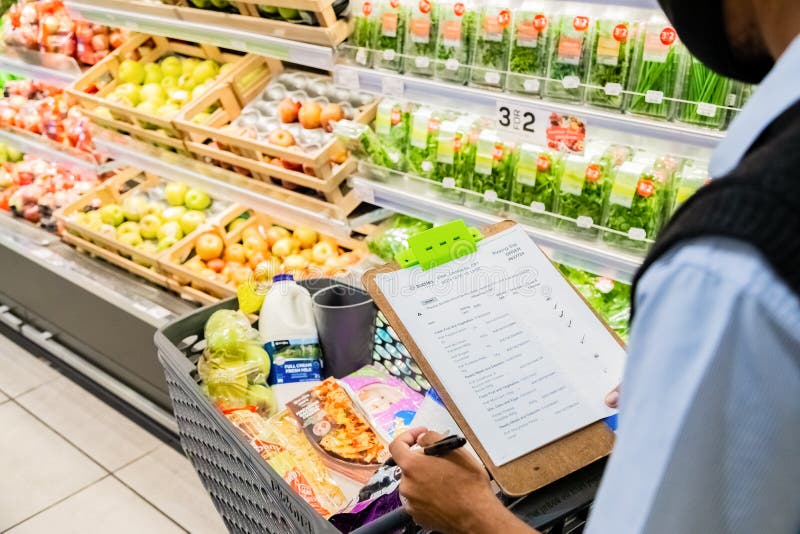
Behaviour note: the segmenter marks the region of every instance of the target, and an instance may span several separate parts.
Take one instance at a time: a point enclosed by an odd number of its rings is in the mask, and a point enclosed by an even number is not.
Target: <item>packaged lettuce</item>
[[[686,61],[688,66],[686,73],[681,79],[679,97],[682,101],[677,104],[676,117],[680,122],[716,129],[720,129],[724,124],[727,112],[726,108],[728,99],[731,89],[732,81],[714,72],[694,57],[688,56]]]
[[[424,106],[415,110],[410,116],[410,132],[409,141],[406,152],[406,159],[408,163],[408,170],[413,174],[426,178],[432,178],[436,161],[439,129],[443,116],[443,112]]]
[[[667,175],[665,171],[656,172],[652,167],[649,168],[641,162],[625,162],[617,169],[609,198],[609,205],[604,224],[608,228],[626,234],[622,235],[609,232],[604,233],[604,241],[629,249],[646,249],[649,245],[645,240],[654,240],[660,227],[662,216],[662,207],[668,191]]]
[[[629,330],[631,286],[627,284],[561,264],[557,266],[563,275],[581,294],[600,316],[623,340],[627,340]]]
[[[381,224],[377,230],[369,235],[367,239],[367,245],[370,251],[385,260],[390,261],[394,260],[398,253],[404,251],[408,246],[408,239],[413,236],[418,234],[431,228],[433,224],[411,217],[397,214],[391,217]]]
[[[349,46],[346,50],[346,55],[348,59],[360,65],[367,66],[371,66],[372,54],[370,50],[373,44],[380,26],[380,21],[374,7],[373,0],[357,0],[352,5],[352,13],[351,18],[353,22],[353,30],[347,42]]]
[[[548,54],[548,38],[550,31],[550,18],[548,14],[539,9],[531,2],[525,2],[520,10],[515,12],[513,23],[513,34],[511,43],[507,89],[512,92],[533,95],[540,95],[541,80],[544,76],[546,71]]]
[[[562,215],[576,220],[559,220],[558,227],[586,236],[597,236],[598,230],[592,226],[601,224],[613,181],[613,177],[604,158],[587,156],[571,155],[565,159],[560,180],[557,204],[557,212]]]
[[[710,182],[708,172],[704,165],[693,165],[687,164],[675,175],[675,196],[674,205],[671,210],[673,214],[679,208],[704,185]]]
[[[405,152],[408,141],[409,127],[409,114],[406,110],[406,106],[402,102],[390,99],[383,99],[378,107],[375,120],[375,131],[386,151],[390,155],[399,154],[398,163],[394,168],[402,171],[406,169],[405,160],[402,156]]]
[[[626,19],[623,11],[616,10],[608,13],[609,17],[604,17],[596,21],[591,43],[586,93],[586,102],[599,107],[621,109],[624,101],[624,96],[623,92],[627,86],[630,69],[631,43],[635,34],[635,25]]]
[[[469,75],[469,67],[471,63],[476,31],[477,13],[469,0],[445,0],[437,4],[438,32],[435,74],[436,78],[458,83],[466,83]]]
[[[625,106],[628,113],[664,119],[668,119],[672,108],[672,100],[675,96],[677,79],[682,53],[680,49],[676,31],[662,18],[649,21],[640,26],[633,53],[633,59],[628,88],[629,94]]]
[[[531,210],[515,212],[524,216],[531,216],[537,219],[552,221],[551,217],[543,216],[536,217],[531,214],[540,214],[546,212],[554,213],[559,186],[559,159],[558,154],[534,145],[525,143],[520,146],[517,157],[510,201],[527,207]]]
[[[374,54],[373,63],[375,67],[395,71],[400,71],[403,65],[402,55],[404,51],[404,41],[406,30],[407,10],[400,0],[378,0],[378,15],[379,19],[378,26],[374,34]]]
[[[508,59],[511,30],[511,11],[501,3],[488,3],[482,7],[477,26],[477,35],[470,79],[470,83],[474,85],[498,88],[504,87],[508,68]]]
[[[585,77],[587,62],[590,55],[590,41],[591,33],[589,13],[574,11],[559,15],[554,22],[551,38],[550,50],[547,71],[547,80],[545,84],[543,93],[545,97],[557,100],[582,102],[584,94],[584,88],[581,84]]]
[[[369,161],[376,165],[391,168],[399,168],[403,162],[402,153],[389,152],[381,141],[368,125],[358,123],[348,120],[340,120],[335,123],[334,132],[338,139],[352,155],[360,159]]]
[[[407,25],[407,33],[405,43],[405,61],[404,68],[405,72],[413,75],[429,77],[433,75],[434,71],[438,31],[438,13],[433,8],[431,0],[414,0],[409,8],[409,17]]]
[[[514,167],[514,144],[501,139],[495,130],[485,129],[478,134],[471,188],[474,191],[483,195],[483,201],[493,202],[498,199],[509,200]]]
[[[457,120],[450,120],[444,121],[440,124],[437,142],[436,161],[433,174],[431,178],[442,183],[446,187],[470,188],[472,181],[472,174],[474,163],[475,146],[470,139],[473,134],[473,128],[470,118],[461,117]],[[461,195],[454,194],[453,197],[460,197]]]

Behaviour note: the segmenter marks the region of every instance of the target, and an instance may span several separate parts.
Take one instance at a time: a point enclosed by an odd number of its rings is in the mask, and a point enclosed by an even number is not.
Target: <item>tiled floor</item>
[[[100,533],[222,533],[226,530],[188,460],[145,430],[40,360],[0,335],[0,488],[0,531],[12,534],[65,533],[87,534]]]

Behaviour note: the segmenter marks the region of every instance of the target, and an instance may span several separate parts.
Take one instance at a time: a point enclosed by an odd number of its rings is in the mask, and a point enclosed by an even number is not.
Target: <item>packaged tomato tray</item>
[[[597,19],[591,41],[586,94],[586,102],[597,107],[616,109],[621,109],[624,101],[624,91],[627,86],[630,71],[631,45],[637,26],[626,17],[627,13],[623,10],[615,10],[607,15],[617,15]]]
[[[591,24],[592,20],[588,11],[580,11],[570,10],[554,18],[547,72],[548,79],[545,83],[543,94],[546,98],[572,102],[583,102],[584,88],[582,84],[586,74],[587,66],[590,55],[590,45],[592,30]]]
[[[520,10],[515,12],[513,23],[513,34],[511,43],[507,89],[512,92],[531,95],[536,95],[540,94],[542,79],[545,75],[547,67],[549,36],[551,27],[550,22],[550,15],[537,7],[537,2],[525,2]]]
[[[482,7],[477,27],[477,35],[473,57],[470,83],[474,85],[495,88],[504,88],[508,67],[508,58],[511,33],[511,11],[502,3],[490,3]]]
[[[431,0],[416,0],[411,2],[408,9],[409,15],[405,44],[404,72],[417,76],[430,77],[434,75],[438,32],[438,12],[434,8]]]
[[[629,93],[625,105],[627,113],[663,119],[669,119],[675,95],[681,56],[681,52],[676,32],[666,20],[659,18],[640,25],[632,55],[633,59],[628,88]]]
[[[463,84],[469,79],[469,66],[472,62],[478,14],[470,0],[445,0],[437,3],[438,32],[435,74],[437,79]]]

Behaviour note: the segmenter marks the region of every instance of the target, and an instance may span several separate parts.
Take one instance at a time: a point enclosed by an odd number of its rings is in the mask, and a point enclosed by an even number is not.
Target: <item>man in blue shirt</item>
[[[795,0],[659,0],[689,50],[717,72],[752,83],[762,82],[713,156],[710,171],[715,180],[682,208],[661,236],[635,283],[633,320],[626,371],[621,391],[618,439],[588,522],[587,533],[800,533],[800,198],[800,4]],[[532,532],[495,499],[484,470],[463,450],[440,458],[426,457],[409,448],[416,443],[426,446],[441,436],[418,428],[399,437],[391,446],[392,456],[404,472],[400,490],[407,508],[420,524],[448,533],[527,533]],[[607,400],[616,403],[616,392]]]

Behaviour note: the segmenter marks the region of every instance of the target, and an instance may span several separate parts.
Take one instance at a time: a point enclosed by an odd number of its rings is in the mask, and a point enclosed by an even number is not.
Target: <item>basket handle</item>
[[[351,532],[351,534],[384,534],[393,532],[413,522],[412,517],[407,513],[405,509],[401,507],[392,511],[369,523]]]

